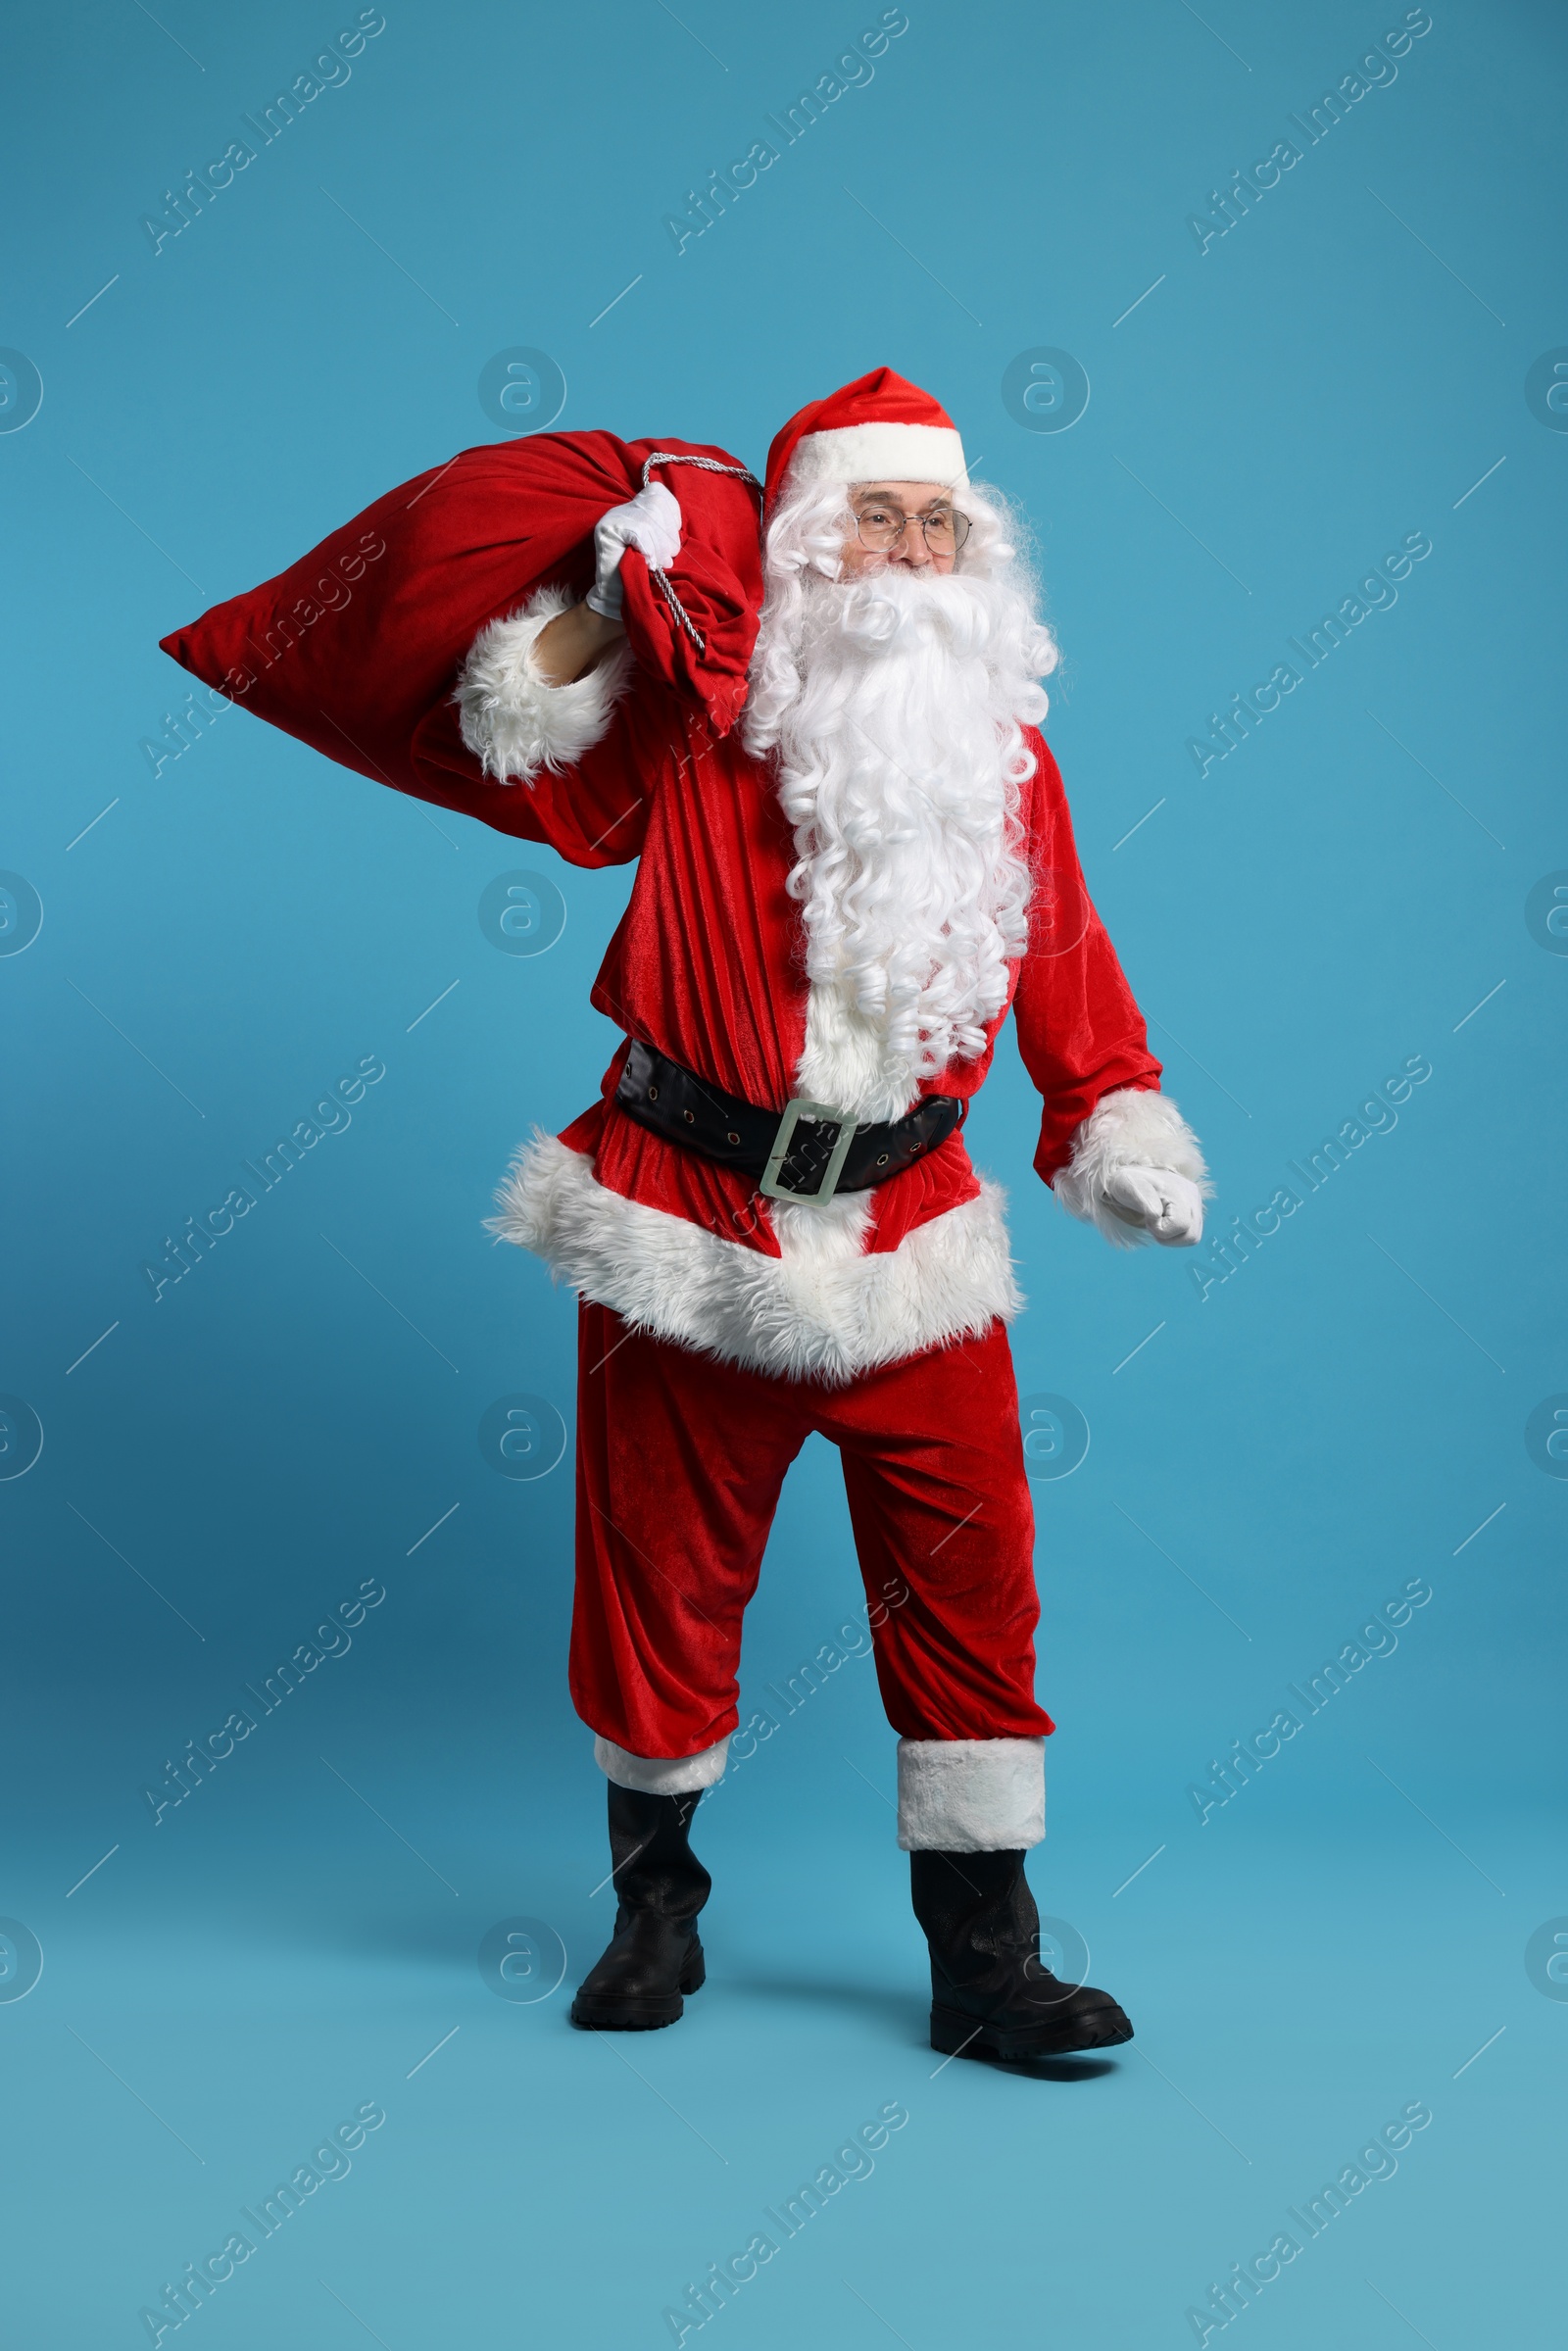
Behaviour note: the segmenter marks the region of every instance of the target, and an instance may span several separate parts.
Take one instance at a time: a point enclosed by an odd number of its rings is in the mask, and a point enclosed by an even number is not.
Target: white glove
[[[1169,1247],[1194,1246],[1202,1236],[1203,1200],[1197,1184],[1169,1168],[1125,1165],[1112,1169],[1104,1179],[1102,1198],[1114,1213],[1130,1224],[1146,1229],[1158,1244]]]
[[[682,520],[677,499],[661,483],[650,483],[633,499],[609,511],[595,527],[596,580],[585,600],[590,608],[611,620],[620,617],[623,591],[617,572],[627,546],[636,546],[654,569],[668,570],[680,549]]]

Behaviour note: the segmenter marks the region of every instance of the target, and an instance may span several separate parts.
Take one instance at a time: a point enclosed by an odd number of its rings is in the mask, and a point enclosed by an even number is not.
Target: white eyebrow
[[[854,484],[851,494],[897,507],[902,511],[906,511],[899,500],[890,493],[873,486]],[[928,514],[933,511],[933,506],[944,505],[952,507],[954,503],[952,495],[948,490],[939,488],[932,504],[917,512]]]

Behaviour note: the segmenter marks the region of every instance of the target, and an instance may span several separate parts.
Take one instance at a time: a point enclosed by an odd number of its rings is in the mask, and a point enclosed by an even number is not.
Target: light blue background
[[[1,1383],[42,1418],[42,1458],[0,1494],[6,1540],[8,1840],[0,1906],[42,1942],[42,1981],[0,2015],[12,2168],[7,2339],[41,2346],[145,2342],[137,2315],[365,2100],[387,2122],[193,2321],[208,2347],[668,2342],[661,2315],[890,2099],[909,2123],[711,2326],[730,2347],[1039,2342],[1096,2351],[1193,2341],[1184,2315],[1410,2100],[1434,2123],[1246,2315],[1253,2349],[1542,2340],[1567,2010],[1526,1977],[1526,1940],[1568,1902],[1546,1806],[1560,1761],[1562,1485],[1526,1453],[1527,1415],[1568,1383],[1561,1334],[1561,959],[1526,929],[1531,887],[1564,865],[1560,572],[1567,440],[1526,407],[1526,369],[1568,337],[1548,225],[1562,219],[1563,23],[1534,0],[1435,0],[1431,32],[1205,253],[1184,223],[1402,16],[1396,5],[929,8],[710,231],[677,255],[661,218],[751,143],[878,12],[622,0],[590,12],[388,0],[385,32],[156,258],[138,223],[355,14],[108,0],[10,20],[4,119],[14,234],[0,333],[42,372],[43,408],[0,446],[7,521],[4,864],[42,895],[42,933],[0,970],[10,1050]],[[1030,1310],[1014,1335],[1021,1390],[1069,1396],[1093,1430],[1084,1464],[1036,1488],[1053,1829],[1032,1877],[1139,2027],[1114,2065],[1034,2082],[932,2058],[872,1673],[853,1660],[702,1813],[710,1982],[677,2032],[620,2043],[572,2034],[564,2002],[607,1931],[602,1785],[565,1695],[571,1457],[535,1483],[494,1475],[475,1434],[493,1399],[526,1390],[571,1416],[572,1301],[480,1226],[510,1150],[587,1103],[614,1040],[585,996],[626,887],[385,792],[233,711],[155,778],[139,749],[185,688],[156,639],[281,566],[392,484],[493,433],[475,392],[486,360],[516,343],[550,352],[567,379],[562,425],[719,441],[753,465],[798,404],[885,362],[947,402],[983,475],[1025,505],[1065,660],[1050,720],[1095,892],[1232,1214],[1252,1209],[1409,1054],[1433,1067],[1398,1118],[1202,1303],[1179,1255],[1117,1256],[1060,1216],[1029,1171],[1036,1107],[1009,1047],[970,1125],[977,1159],[1007,1184]],[[791,1480],[747,1641],[746,1689],[781,1679],[851,1616],[858,1593],[835,1461],[813,1450]],[[387,1066],[355,1114],[156,1306],[138,1268],[364,1054]],[[1184,744],[1412,530],[1434,545],[1399,592],[1203,781]],[[1185,1789],[1413,1576],[1433,1599],[1240,1797],[1200,1826]],[[338,1656],[155,1829],[141,1791],[368,1577],[387,1593]],[[568,920],[546,955],[498,954],[475,917],[485,884],[521,864],[557,881]],[[567,1984],[533,2005],[496,1998],[474,1964],[483,1933],[523,1913],[564,1939]],[[1023,430],[1000,397],[1008,363],[1037,345],[1074,354],[1093,393],[1070,431]]]

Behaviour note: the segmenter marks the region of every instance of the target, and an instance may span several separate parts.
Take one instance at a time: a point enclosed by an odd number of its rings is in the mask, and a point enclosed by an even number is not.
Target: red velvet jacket
[[[629,906],[595,984],[594,1003],[617,1024],[739,1096],[781,1108],[796,1088],[809,1005],[799,912],[785,889],[794,852],[768,764],[748,758],[735,734],[762,595],[755,489],[723,450],[591,434],[543,435],[469,451],[386,496],[285,571],[164,641],[188,669],[345,764],[590,866],[640,859]],[[603,1100],[555,1140],[527,1147],[504,1184],[495,1230],[537,1252],[582,1294],[675,1341],[778,1373],[834,1380],[986,1328],[1019,1309],[1000,1194],[973,1171],[960,1134],[888,1184],[818,1206],[769,1206],[745,1179],[652,1137]],[[1023,1057],[1045,1102],[1036,1167],[1075,1211],[1124,1241],[1100,1193],[1110,1163],[1154,1163],[1202,1177],[1198,1141],[1162,1095],[1140,1014],[1083,885],[1058,771],[1042,739],[1028,735],[1037,763],[1021,807],[1036,888],[1011,1000]],[[593,573],[593,522],[636,489],[658,455],[683,509],[682,550],[662,581],[632,549],[620,564],[628,653],[568,687],[550,688],[527,656],[545,602],[581,596]],[[951,1064],[927,1090],[969,1097],[983,1080],[1002,1014],[980,1059]]]
[[[630,900],[591,993],[594,1004],[616,1024],[729,1092],[782,1110],[804,1047],[808,994],[801,914],[784,887],[796,856],[768,764],[746,754],[736,733],[717,739],[689,701],[635,670],[601,739],[574,764],[520,785],[489,782],[461,739],[456,709],[444,704],[420,726],[414,753],[428,781],[436,769],[466,786],[463,805],[484,817],[492,806],[504,831],[547,843],[571,862],[590,866],[640,860]],[[1026,955],[1015,967],[1011,1002],[1022,1057],[1045,1102],[1035,1167],[1049,1183],[1068,1161],[1075,1132],[1104,1095],[1123,1088],[1158,1088],[1161,1065],[1149,1051],[1144,1022],[1083,880],[1060,775],[1043,737],[1025,730],[1037,763],[1021,806],[1035,886]],[[631,1121],[609,1101],[625,1056],[622,1047],[604,1077],[604,1099],[562,1134],[569,1149],[591,1154],[600,1185],[776,1256],[779,1248],[749,1179],[667,1144]],[[894,1250],[909,1232],[979,1193],[960,1130],[929,1158],[874,1190],[866,1251]],[[992,1022],[982,1057],[953,1063],[923,1091],[970,1098],[983,1083],[1005,1009]]]

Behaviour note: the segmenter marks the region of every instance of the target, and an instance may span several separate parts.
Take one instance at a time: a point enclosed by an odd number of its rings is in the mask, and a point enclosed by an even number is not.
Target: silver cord
[[[687,465],[706,470],[738,477],[760,492],[762,486],[747,467],[699,457],[657,451],[643,463],[642,487],[646,489],[652,469],[658,465]],[[662,594],[675,617],[690,638],[700,657],[706,653],[705,640],[685,611],[664,570],[649,564],[650,576]]]

